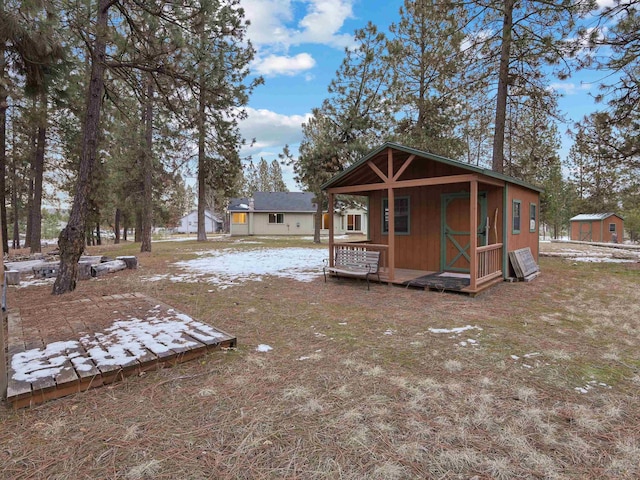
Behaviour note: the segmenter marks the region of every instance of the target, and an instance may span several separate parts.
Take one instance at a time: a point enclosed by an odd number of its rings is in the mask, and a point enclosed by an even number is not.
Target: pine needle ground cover
[[[327,245],[315,246],[307,239],[254,238],[242,240],[217,237],[208,242],[154,242],[153,253],[139,255],[140,268],[82,282],[66,299],[137,291],[159,299],[198,320],[236,335],[238,348],[212,353],[196,360],[22,410],[0,407],[0,477],[10,479],[143,478],[332,478],[357,479],[448,478],[554,478],[563,479],[638,478],[640,446],[640,263],[579,262],[575,258],[541,257],[542,275],[530,283],[502,283],[477,297],[372,284],[369,293],[361,280],[322,281],[321,268]],[[49,301],[51,285],[29,285],[8,290],[9,308]],[[92,247],[91,254],[135,255],[139,245]],[[70,313],[52,310],[47,323]],[[262,258],[268,259],[270,268],[260,272]],[[296,271],[288,262],[304,266]]]

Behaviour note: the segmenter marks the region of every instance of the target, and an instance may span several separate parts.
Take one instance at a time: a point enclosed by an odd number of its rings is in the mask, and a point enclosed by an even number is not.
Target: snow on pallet
[[[66,313],[63,321],[48,322],[46,311],[52,306],[38,306],[11,311],[8,317],[8,353],[10,365],[6,400],[16,408],[25,407],[120,380],[127,376],[194,359],[211,350],[236,345],[235,337],[192,318],[156,300],[138,293],[89,298],[56,304],[55,308]]]

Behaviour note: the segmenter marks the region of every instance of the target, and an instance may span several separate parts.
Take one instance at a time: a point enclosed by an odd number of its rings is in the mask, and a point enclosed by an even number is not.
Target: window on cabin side
[[[537,205],[531,202],[530,207],[530,220],[529,231],[531,232],[535,232],[537,227]]]
[[[521,229],[521,203],[518,199],[513,201],[512,216],[512,234],[519,234]]]
[[[394,224],[395,230],[395,234],[410,234],[410,197],[399,197],[394,200],[395,208],[395,219]],[[389,234],[389,225],[388,221],[389,215],[388,198],[383,198],[383,234]]]

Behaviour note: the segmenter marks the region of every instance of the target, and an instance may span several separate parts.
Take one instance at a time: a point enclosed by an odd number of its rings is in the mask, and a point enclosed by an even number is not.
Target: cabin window
[[[232,223],[237,224],[246,224],[247,222],[247,214],[245,213],[233,213],[232,218]]]
[[[410,197],[399,197],[394,200],[395,208],[394,212],[395,214],[395,220],[394,222],[395,234],[410,234]],[[382,230],[383,234],[388,234],[389,230],[389,225],[388,221],[389,215],[389,211],[388,198],[383,198],[382,213],[383,211],[382,226]]]
[[[284,213],[269,213],[268,222],[270,224],[284,224]]]
[[[518,200],[514,200],[512,206],[512,234],[519,234],[521,229],[521,202]]]
[[[609,232],[616,232],[616,224],[614,223],[610,223],[609,226]]]
[[[536,232],[537,224],[537,205],[531,202],[530,207],[530,220],[529,231],[532,232]]]
[[[361,215],[357,214],[348,214],[347,217],[347,231],[361,231]]]

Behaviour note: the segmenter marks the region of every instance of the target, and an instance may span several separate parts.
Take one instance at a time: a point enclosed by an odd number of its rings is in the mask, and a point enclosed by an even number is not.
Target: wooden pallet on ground
[[[197,358],[212,350],[236,346],[236,340],[234,336],[193,319],[165,304],[142,294],[135,293],[89,298],[57,303],[55,309],[65,309],[64,322],[46,322],[48,306],[25,307],[10,312],[8,319],[8,374],[7,401],[17,408],[26,407],[121,380],[126,377],[166,366],[170,366]]]

